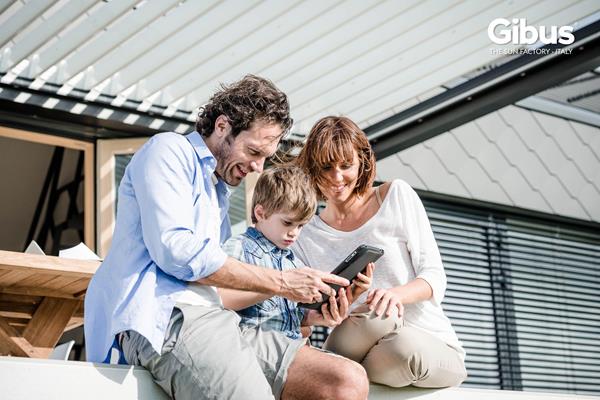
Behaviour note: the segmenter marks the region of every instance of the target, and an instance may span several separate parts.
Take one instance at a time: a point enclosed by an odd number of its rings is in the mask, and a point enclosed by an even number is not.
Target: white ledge
[[[57,400],[106,399],[151,399],[162,400],[167,398],[163,391],[154,384],[148,371],[139,367],[98,364],[86,362],[34,359],[15,357],[0,357],[0,383],[2,398],[14,400],[35,399]],[[378,385],[371,385],[369,399],[374,400],[401,400],[408,399],[431,400],[574,400],[600,399],[598,397],[582,396],[547,393],[505,391],[467,388],[421,389],[412,387],[396,389]]]

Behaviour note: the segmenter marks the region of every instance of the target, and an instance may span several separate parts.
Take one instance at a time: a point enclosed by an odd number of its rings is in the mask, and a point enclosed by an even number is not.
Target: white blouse
[[[440,254],[427,216],[421,201],[415,191],[405,182],[399,179],[392,182],[385,198],[376,214],[358,228],[349,232],[337,230],[326,224],[320,217],[315,215],[303,229],[292,250],[305,264],[320,270],[329,272],[359,245],[364,244],[375,246],[384,250],[384,254],[375,264],[372,288],[389,288],[406,284],[416,278],[422,278],[432,287],[433,295],[431,299],[418,303],[404,305],[404,325],[421,329],[439,338],[460,352],[463,357],[465,353],[448,318],[444,314],[441,304],[446,287],[446,276],[443,268]],[[355,308],[366,301],[366,292],[351,307]]]

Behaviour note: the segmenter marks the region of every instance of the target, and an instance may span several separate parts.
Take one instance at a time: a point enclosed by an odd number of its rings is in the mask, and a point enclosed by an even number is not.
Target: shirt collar
[[[294,253],[289,249],[281,249],[276,246],[259,231],[253,227],[248,227],[245,233],[245,235],[251,239],[253,239],[247,242],[249,251],[257,256],[263,256],[259,253],[267,253],[275,255],[280,255],[281,257],[285,257],[293,261],[294,259]]]

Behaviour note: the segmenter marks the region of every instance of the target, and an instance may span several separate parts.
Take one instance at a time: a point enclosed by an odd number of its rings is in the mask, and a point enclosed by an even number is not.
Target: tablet
[[[384,250],[368,245],[360,245],[341,262],[331,273],[345,278],[351,281],[357,276],[359,272],[363,271],[369,262],[374,262],[384,254]],[[314,303],[299,303],[298,305],[301,307],[320,310],[322,304],[328,301],[329,296],[323,293],[323,301]],[[328,284],[337,291],[338,291],[341,286],[334,284]]]

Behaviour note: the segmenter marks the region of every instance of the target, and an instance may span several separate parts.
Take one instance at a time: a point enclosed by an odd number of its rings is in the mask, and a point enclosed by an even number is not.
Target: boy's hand
[[[351,296],[350,303],[352,303],[363,293],[369,290],[372,283],[372,280],[374,268],[374,263],[369,263],[366,268],[365,274],[359,273],[356,278],[352,281],[351,290]]]
[[[307,310],[304,319],[303,324],[311,326],[314,325],[334,327],[340,324],[347,316],[349,308],[348,294],[350,290],[349,288],[340,288],[337,298],[333,296],[329,297],[329,301],[321,306],[321,313],[317,310]],[[338,299],[339,301],[339,307],[338,304]]]

